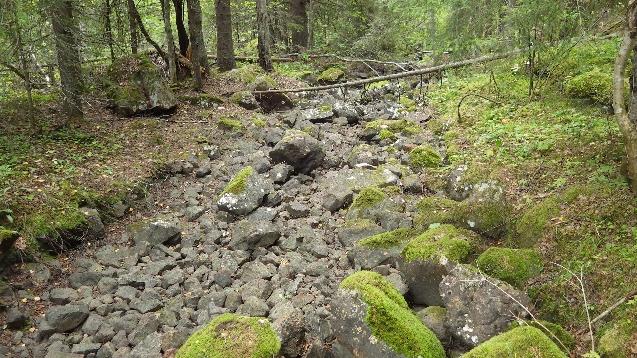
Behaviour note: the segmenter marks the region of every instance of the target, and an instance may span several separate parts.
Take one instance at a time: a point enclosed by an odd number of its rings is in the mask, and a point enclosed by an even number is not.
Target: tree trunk
[[[129,21],[130,40],[131,50],[132,54],[137,54],[139,46],[139,36],[137,28],[137,24],[135,19],[134,12],[135,7],[134,0],[127,0],[128,15]]]
[[[227,71],[233,69],[235,66],[235,61],[233,45],[232,28],[232,22],[230,0],[216,0],[216,16],[217,38],[217,64],[222,71]]]
[[[180,50],[180,54],[183,56],[187,55],[190,42],[187,31],[185,27],[184,20],[184,13],[183,0],[172,0],[175,8],[175,20]]]
[[[105,11],[104,16],[105,24],[104,22],[105,38],[108,45],[112,62],[115,61],[114,43],[113,38],[111,19],[111,15],[112,9],[110,0],[105,0]]]
[[[266,0],[256,0],[257,21],[258,33],[258,61],[260,66],[267,72],[271,72],[273,68],[270,52],[270,32]]]
[[[613,103],[615,113],[620,130],[624,138],[627,158],[627,163],[628,175],[633,193],[637,193],[637,86],[634,85],[634,80],[637,75],[637,53],[636,49],[637,41],[637,0],[630,0],[628,7],[627,23],[624,32],[623,39],[615,65],[613,79]],[[630,89],[631,101],[629,110],[626,109],[625,97],[625,72],[628,62],[630,56],[633,56],[632,79]]]
[[[289,8],[290,12],[290,18],[292,23],[291,27],[292,35],[292,43],[294,51],[302,51],[303,49],[307,49],[309,36],[308,23],[307,4],[308,0],[290,0]]]
[[[169,73],[169,77],[172,82],[176,81],[176,57],[173,33],[172,32],[171,17],[170,13],[171,9],[171,0],[162,0],[162,7],[164,26],[167,48],[168,63]]]
[[[147,42],[152,45],[160,56],[168,63],[168,57],[164,50],[151,38],[143,23],[142,19],[139,13],[133,0],[130,0],[131,4],[130,5],[130,10],[133,17],[138,28],[143,35]]]
[[[73,13],[73,4],[72,0],[60,0],[52,2],[50,13],[53,31],[55,38],[56,50],[61,81],[63,108],[69,119],[79,118],[83,117],[81,96],[83,89],[81,62],[77,36],[79,29],[75,21]]]
[[[203,86],[202,73],[204,69],[204,66],[202,62],[202,54],[205,55],[205,47],[203,43],[201,24],[201,10],[199,0],[186,0],[188,11],[188,19],[191,43],[192,57],[191,61],[193,69],[194,85],[195,89],[199,91],[202,90]]]

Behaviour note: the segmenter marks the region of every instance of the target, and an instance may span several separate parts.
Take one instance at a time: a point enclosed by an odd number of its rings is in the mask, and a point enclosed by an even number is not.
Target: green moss
[[[386,86],[391,83],[389,81],[385,80],[386,81],[381,81],[372,83],[367,86],[367,89],[371,91],[372,90],[380,89]]]
[[[242,122],[239,120],[235,118],[229,117],[221,117],[218,121],[218,123],[217,123],[219,127],[226,130],[230,130],[238,132],[244,130],[245,128]]]
[[[464,355],[463,358],[507,358],[511,357],[522,358],[566,358],[567,356],[559,349],[557,345],[548,338],[543,332],[536,328],[527,326],[518,327],[494,337],[483,343]]]
[[[396,135],[391,131],[388,129],[381,129],[379,132],[379,138],[382,140],[394,140],[396,139]]]
[[[530,208],[526,211],[518,221],[516,227],[516,236],[513,242],[519,247],[532,247],[541,239],[549,222],[560,214],[560,206],[559,202],[556,198],[550,197]]]
[[[464,201],[460,202],[454,211],[452,222],[494,239],[500,239],[505,237],[509,231],[510,222],[511,208],[505,201],[493,198],[484,197],[480,198],[470,198]]]
[[[361,190],[355,198],[353,202],[350,207],[350,209],[365,209],[370,208],[386,199],[387,195],[380,189],[376,187],[368,187]]]
[[[251,118],[251,120],[252,124],[257,127],[264,128],[267,126],[267,122],[263,118],[255,116]]]
[[[223,194],[239,194],[243,192],[246,188],[247,184],[247,180],[255,173],[253,168],[250,166],[248,166],[239,171],[234,177],[227,185],[224,189]]]
[[[317,79],[320,82],[332,83],[336,82],[345,76],[345,74],[343,70],[337,67],[332,67],[327,69],[320,74]]]
[[[564,87],[566,93],[571,96],[576,98],[589,99],[597,103],[607,105],[611,105],[613,100],[612,96],[613,92],[613,83],[612,74],[609,72],[601,72],[597,67],[594,70],[583,73],[567,80]]]
[[[12,230],[7,229],[1,226],[0,227],[0,246],[3,246],[5,242],[14,241],[18,238],[19,235],[20,234]]]
[[[404,298],[392,285],[378,273],[366,271],[361,271],[348,276],[341,284],[341,288],[358,292],[368,307],[366,321],[373,335],[384,342],[396,352],[407,357],[438,358],[445,357],[444,349],[436,337],[410,310]]]
[[[281,343],[277,335],[266,318],[246,317],[233,314],[223,314],[215,319],[203,328],[194,333],[176,353],[176,358],[269,358],[278,356],[281,347]]]
[[[412,150],[409,154],[409,162],[412,169],[434,168],[440,166],[442,162],[442,159],[436,150],[432,147],[428,145],[420,145]]]
[[[404,135],[408,136],[420,133],[422,129],[418,124],[405,119],[399,120],[377,120],[367,123],[365,127],[367,129],[371,129],[377,131],[379,134],[384,133],[383,136],[390,139],[389,134],[390,132],[395,138],[395,135],[400,133]]]
[[[541,256],[535,250],[529,249],[516,249],[492,247],[487,250],[479,256],[476,262],[477,266],[487,274],[504,281],[516,287],[522,287],[529,279],[538,275],[543,271],[543,264]]]
[[[575,348],[576,342],[574,337],[560,325],[547,321],[541,320],[539,321],[516,321],[512,323],[512,328],[523,326],[529,326],[537,328],[547,335],[557,346],[568,354],[572,350]]]
[[[248,85],[252,83],[256,80],[259,75],[263,73],[262,69],[258,65],[254,64],[249,64],[244,66],[234,69],[228,72],[226,76],[233,80],[238,81],[246,85]]]
[[[268,75],[264,74],[256,77],[249,87],[254,90],[261,91],[277,88],[278,85],[276,81],[271,77]]]
[[[329,104],[324,104],[320,105],[318,109],[319,109],[320,112],[333,112],[333,106]]]
[[[407,111],[412,112],[416,110],[417,104],[415,101],[410,98],[406,96],[401,96],[399,102],[399,104],[403,106]]]
[[[415,227],[422,229],[427,229],[433,224],[444,224],[453,222],[453,215],[458,203],[452,200],[443,197],[431,196],[422,199],[417,205],[417,211],[415,215],[414,222]]]
[[[437,227],[432,228],[410,241],[402,252],[402,256],[408,261],[423,260],[439,260],[443,257],[456,262],[462,262],[470,253],[472,249],[473,234],[465,230],[457,228],[451,225],[442,225]]]
[[[395,230],[375,235],[361,240],[357,242],[357,246],[358,245],[369,248],[377,249],[381,249],[394,247],[398,245],[407,241],[413,237],[414,231],[410,229],[404,228],[400,228]]]
[[[623,358],[634,357],[633,352],[631,352],[631,346],[630,342],[637,342],[637,324],[633,321],[626,319],[622,319],[621,321],[614,323],[610,329],[606,330],[599,340],[598,351],[604,358]]]
[[[242,102],[244,98],[249,97],[252,95],[251,92],[247,91],[241,91],[233,93],[230,97],[230,102],[235,103],[233,104],[238,104]]]

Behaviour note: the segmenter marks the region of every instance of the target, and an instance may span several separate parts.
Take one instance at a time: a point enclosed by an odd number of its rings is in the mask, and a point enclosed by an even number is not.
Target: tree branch
[[[149,42],[155,49],[162,58],[168,63],[169,59],[166,53],[150,36],[145,27],[143,23],[140,15],[133,0],[132,2],[131,11],[136,23],[143,35],[147,42]]]

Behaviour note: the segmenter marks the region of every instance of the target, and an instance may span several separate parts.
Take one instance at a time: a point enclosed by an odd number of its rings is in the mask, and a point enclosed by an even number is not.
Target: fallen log
[[[459,68],[471,65],[493,61],[514,56],[523,52],[524,50],[517,49],[512,51],[465,60],[440,65],[396,74],[375,77],[367,79],[334,84],[330,85],[290,89],[276,89],[264,91],[253,91],[252,94],[285,93],[293,93],[315,91],[334,89],[359,86],[371,83],[408,77],[434,73],[446,70]]]

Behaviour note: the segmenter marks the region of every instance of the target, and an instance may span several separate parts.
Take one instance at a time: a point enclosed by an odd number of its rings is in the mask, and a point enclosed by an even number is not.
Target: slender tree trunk
[[[637,53],[636,49],[637,41],[637,0],[631,0],[628,6],[626,27],[624,33],[623,39],[615,65],[613,79],[613,101],[615,113],[620,130],[624,138],[627,158],[627,163],[628,175],[633,193],[637,193],[637,87],[634,82],[637,77]],[[630,108],[627,112],[625,100],[625,72],[629,59],[633,55],[633,64],[630,91],[630,97],[631,99]]]
[[[231,13],[230,0],[216,0],[216,16],[217,38],[217,64],[222,71],[227,71],[233,69],[235,66],[235,62],[232,32],[232,18]]]
[[[205,55],[205,47],[203,43],[201,25],[201,10],[199,0],[186,0],[188,11],[188,20],[191,43],[192,57],[191,61],[193,69],[194,86],[196,90],[201,91],[203,87],[202,73],[204,70],[204,66],[202,63],[202,55]]]
[[[186,56],[190,45],[190,41],[188,35],[188,33],[185,27],[184,18],[184,11],[183,0],[172,0],[175,8],[175,23],[176,25],[180,52],[182,56]]]
[[[168,57],[164,50],[160,47],[158,43],[153,40],[144,25],[141,17],[134,2],[131,0],[130,12],[133,17],[138,28],[148,43],[152,45],[160,56],[168,63]]]
[[[308,48],[309,31],[308,30],[308,21],[307,6],[308,0],[290,0],[289,8],[290,12],[290,17],[292,24],[291,28],[292,34],[292,44],[295,50],[302,50]]]
[[[75,35],[79,33],[78,25],[75,22],[73,11],[73,4],[72,0],[60,0],[52,2],[50,12],[53,31],[55,38],[57,57],[61,81],[63,108],[69,119],[81,118],[83,116],[81,94],[82,96],[83,86],[81,62],[78,40]]]
[[[257,21],[258,33],[258,61],[260,66],[267,72],[271,72],[273,68],[270,52],[270,32],[266,0],[256,0]]]
[[[171,81],[176,81],[176,53],[174,43],[174,39],[172,31],[171,17],[170,13],[171,9],[171,0],[162,0],[162,7],[164,26],[167,48],[169,75]]]
[[[131,50],[132,54],[137,54],[139,46],[139,36],[137,27],[137,23],[134,15],[135,7],[134,0],[127,0],[127,5],[129,22],[130,40]]]
[[[105,25],[104,23],[105,29],[105,36],[109,49],[112,62],[115,61],[114,43],[113,38],[111,16],[112,9],[110,0],[105,0]]]

